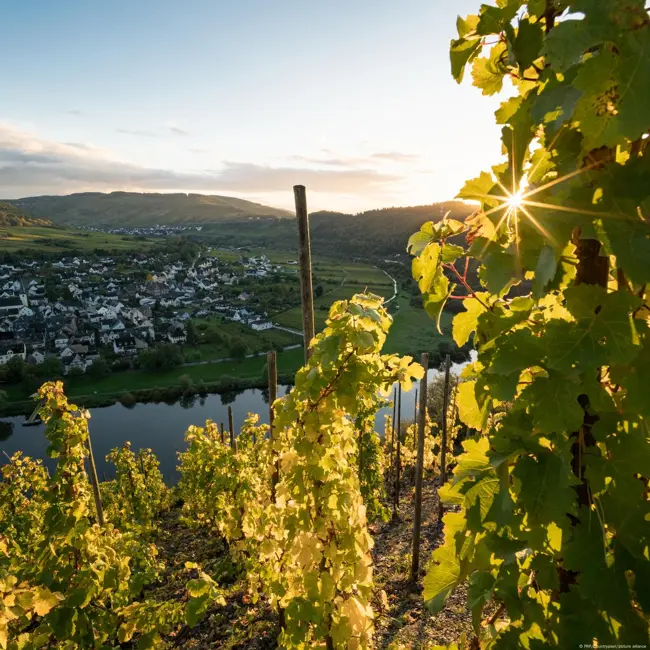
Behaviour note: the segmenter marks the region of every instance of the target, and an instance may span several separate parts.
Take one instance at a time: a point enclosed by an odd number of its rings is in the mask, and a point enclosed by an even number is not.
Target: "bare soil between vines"
[[[471,616],[466,607],[466,591],[462,585],[451,595],[444,610],[433,616],[428,613],[422,598],[422,579],[432,551],[442,542],[441,526],[437,520],[438,499],[435,487],[430,480],[423,488],[420,576],[417,584],[411,583],[410,578],[414,490],[411,486],[403,490],[398,520],[371,526],[375,544],[373,552],[376,590],[373,605],[376,617],[375,647],[379,650],[426,650],[435,645],[453,643],[464,633],[471,635]],[[277,648],[278,618],[271,608],[262,602],[253,604],[247,596],[245,582],[230,560],[225,542],[205,529],[188,527],[179,520],[180,509],[175,508],[164,516],[155,542],[167,567],[161,582],[152,589],[149,595],[159,600],[180,600],[184,598],[187,573],[180,575],[186,562],[197,562],[226,589],[226,605],[212,607],[201,622],[191,629],[185,627],[168,638],[171,646],[191,650],[214,648],[233,650],[269,650]]]

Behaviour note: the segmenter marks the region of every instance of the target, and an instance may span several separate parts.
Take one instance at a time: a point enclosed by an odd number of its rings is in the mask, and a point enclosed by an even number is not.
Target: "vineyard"
[[[68,402],[59,383],[44,384],[38,396],[56,472],[51,477],[40,463],[17,454],[4,466],[0,491],[0,648],[7,650],[46,648],[220,648],[489,650],[647,647],[650,642],[650,306],[647,294],[650,270],[650,16],[642,0],[498,0],[496,6],[482,5],[478,15],[458,19],[458,37],[451,45],[451,72],[459,82],[468,70],[482,94],[510,93],[495,115],[502,132],[504,161],[465,185],[458,197],[477,204],[470,219],[429,222],[408,241],[414,275],[435,328],[451,300],[463,302],[451,325],[458,347],[472,341],[478,357],[459,376],[428,382],[428,355],[419,360],[381,352],[392,323],[381,298],[365,292],[333,304],[324,330],[315,337],[305,188],[295,187],[300,240],[305,362],[290,393],[275,400],[275,357],[269,356],[270,426],[251,414],[239,432],[209,422],[186,431],[186,449],[179,456],[180,484],[166,487],[152,452],[123,446],[111,451],[115,480],[97,482],[87,412]],[[419,386],[419,408],[412,419],[401,412],[401,392]],[[376,413],[389,402],[394,408],[381,433],[375,430]],[[467,273],[478,266],[478,286]]]

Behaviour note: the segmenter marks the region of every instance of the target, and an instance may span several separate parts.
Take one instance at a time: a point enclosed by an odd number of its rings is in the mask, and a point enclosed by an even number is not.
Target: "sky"
[[[499,133],[493,114],[499,99],[485,97],[467,82],[459,86],[450,76],[448,53],[457,15],[477,12],[477,0],[117,0],[106,2],[81,0],[0,0],[0,22],[3,28],[3,53],[0,65],[0,198],[88,191],[177,191],[231,195],[287,209],[293,207],[293,184],[307,185],[309,210],[327,209],[354,212],[397,205],[420,205],[453,198],[465,180],[494,164],[500,157]]]

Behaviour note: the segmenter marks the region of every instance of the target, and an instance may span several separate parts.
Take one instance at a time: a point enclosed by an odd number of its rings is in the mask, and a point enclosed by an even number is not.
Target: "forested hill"
[[[33,218],[27,214],[21,209],[9,203],[4,202],[0,202],[0,227],[25,227],[48,226],[52,225],[51,221],[44,219],[37,219]]]
[[[338,256],[384,257],[405,252],[409,237],[419,229],[424,222],[440,220],[447,212],[453,218],[463,220],[473,212],[473,207],[458,200],[428,205],[411,207],[395,207],[369,211],[354,215],[327,211],[317,212],[310,214],[310,225],[312,250],[317,253]],[[276,219],[251,222],[221,223],[205,228],[201,236],[214,244],[248,246],[291,249],[295,251],[297,245],[295,220]]]
[[[456,201],[410,207],[394,207],[368,211],[355,215],[332,212],[315,212],[311,216],[312,245],[317,249],[320,245],[319,240],[336,246],[345,243],[358,251],[390,254],[398,252],[403,254],[409,237],[420,229],[426,221],[438,221],[448,213],[450,217],[463,221],[474,210],[468,204]]]
[[[115,192],[109,193],[88,192],[61,196],[39,196],[6,201],[28,213],[34,218],[47,219],[60,224],[83,226],[101,226],[116,227],[191,224],[200,224],[255,216],[275,217],[279,218],[292,216],[291,212],[232,197],[212,195]]]

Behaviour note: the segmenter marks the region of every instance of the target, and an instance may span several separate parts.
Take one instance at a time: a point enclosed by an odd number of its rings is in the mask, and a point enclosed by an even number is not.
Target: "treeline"
[[[335,256],[375,258],[405,254],[408,238],[427,221],[438,221],[448,213],[450,217],[463,220],[473,212],[474,207],[459,200],[428,205],[411,207],[394,207],[363,212],[355,215],[329,211],[315,212],[310,215],[311,243],[313,252],[324,255]],[[204,230],[191,236],[216,245],[231,245],[234,239],[238,245],[297,251],[297,237],[294,219],[267,219],[262,220],[247,220],[205,225]]]

